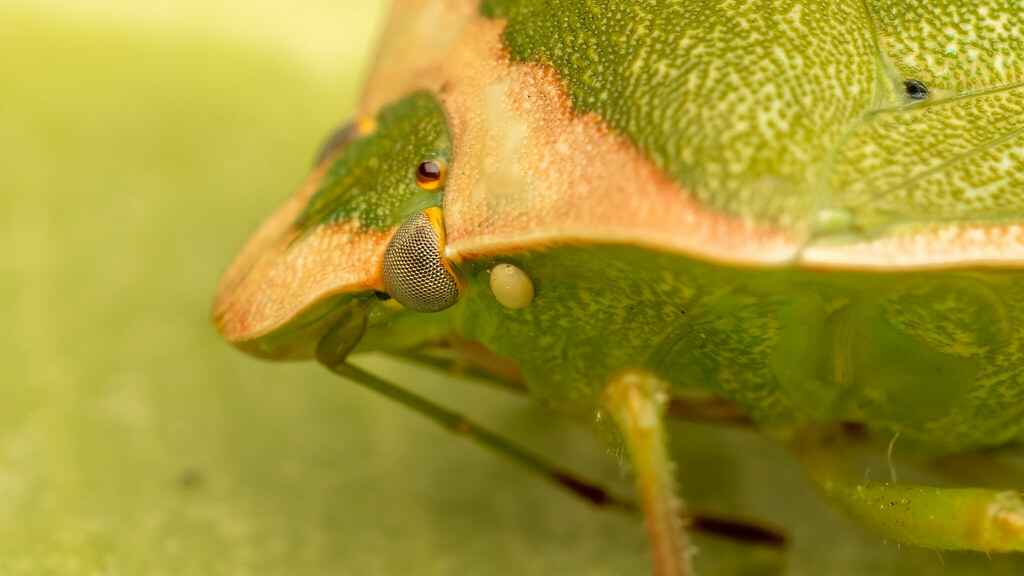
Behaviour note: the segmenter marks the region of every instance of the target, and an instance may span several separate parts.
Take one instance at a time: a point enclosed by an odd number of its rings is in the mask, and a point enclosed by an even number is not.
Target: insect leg
[[[421,414],[454,433],[463,435],[527,468],[560,487],[596,505],[627,510],[635,510],[635,503],[615,495],[599,485],[580,478],[572,473],[561,469],[537,455],[511,443],[499,435],[458,414],[375,376],[347,362],[328,366],[332,371],[379,393]]]
[[[824,499],[866,530],[881,537],[928,548],[993,552],[1024,551],[1024,500],[1018,492],[976,488],[943,488],[915,484],[866,481],[848,472],[840,435],[833,429],[821,430],[800,431],[791,441],[790,446],[801,460],[815,488]]]
[[[453,354],[448,350],[443,349],[436,352],[425,350],[417,350],[405,352],[389,353],[389,356],[406,361],[447,374],[474,379],[494,386],[500,389],[519,394],[523,394],[527,392],[526,388],[521,381],[507,379],[503,377]]]
[[[366,319],[357,304],[353,303],[340,311],[335,324],[321,340],[316,353],[319,361],[334,372],[380,393],[427,417],[448,430],[468,437],[504,456],[508,457],[544,479],[594,504],[633,513],[639,511],[636,502],[615,495],[595,483],[580,478],[576,475],[560,469],[542,458],[509,442],[502,437],[449,410],[361,370],[346,361],[347,355],[359,340],[365,328]],[[785,537],[774,530],[740,520],[688,511],[687,521],[697,530],[742,542],[778,547],[785,545]],[[428,361],[423,364],[437,368],[449,367],[448,363]]]
[[[632,502],[614,495],[602,487],[582,479],[569,472],[562,470],[538,456],[509,442],[499,435],[486,429],[458,414],[375,376],[347,362],[348,354],[358,342],[365,330],[366,318],[357,303],[353,302],[339,311],[335,323],[323,337],[317,347],[316,356],[319,362],[334,372],[377,392],[419,413],[452,432],[466,436],[498,453],[507,457],[555,484],[597,505],[634,510],[636,505]]]
[[[513,392],[526,393],[527,389],[518,368],[508,360],[494,354],[478,343],[452,334],[416,349],[402,352],[391,352],[390,355],[451,374],[473,378]],[[666,417],[671,418],[738,426],[752,426],[751,420],[734,405],[719,397],[676,397],[670,399],[666,409]]]
[[[782,548],[787,544],[786,536],[775,528],[758,524],[742,519],[733,518],[691,509],[683,510],[684,520],[692,530],[746,544]],[[397,359],[405,360],[424,367],[441,371],[456,376],[462,376],[482,381],[508,391],[521,394],[526,392],[525,386],[520,382],[506,380],[472,364],[466,364],[460,358],[443,355],[438,355],[423,351],[388,354]],[[634,503],[623,502],[621,508],[636,513],[640,513],[639,507]],[[550,472],[544,469],[544,478],[550,477]],[[591,501],[587,494],[575,493]],[[731,423],[733,419],[723,418]]]
[[[736,426],[749,427],[753,426],[751,420],[734,405],[721,398],[715,397],[694,398],[672,397],[666,408],[666,414],[667,418]]]
[[[689,549],[682,516],[682,504],[676,494],[673,466],[667,453],[663,422],[668,396],[666,384],[647,372],[629,371],[616,375],[606,387],[602,404],[609,412],[623,436],[634,466],[637,484],[657,576],[684,576],[690,573]]]

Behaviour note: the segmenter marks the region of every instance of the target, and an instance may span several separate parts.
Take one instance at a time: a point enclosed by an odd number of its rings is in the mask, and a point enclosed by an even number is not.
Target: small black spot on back
[[[919,101],[927,99],[929,95],[928,89],[925,84],[917,80],[911,79],[905,79],[903,83],[906,95],[909,99]]]

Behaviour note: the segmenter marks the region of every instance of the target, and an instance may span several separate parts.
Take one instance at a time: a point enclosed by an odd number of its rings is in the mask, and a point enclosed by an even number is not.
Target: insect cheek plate
[[[395,300],[407,308],[421,312],[437,312],[454,305],[461,297],[465,284],[459,273],[444,256],[445,236],[442,210],[432,206],[408,218],[395,233],[386,248],[383,261],[382,276],[386,292]]]

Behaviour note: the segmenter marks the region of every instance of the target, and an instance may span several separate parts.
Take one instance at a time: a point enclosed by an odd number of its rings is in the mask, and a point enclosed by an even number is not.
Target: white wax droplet
[[[500,264],[491,269],[490,284],[493,293],[498,302],[510,309],[522,308],[530,303],[534,296],[534,288],[531,280],[522,270],[511,264]]]

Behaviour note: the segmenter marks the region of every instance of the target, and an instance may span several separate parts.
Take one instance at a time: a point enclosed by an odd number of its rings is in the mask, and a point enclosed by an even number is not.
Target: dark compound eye
[[[422,163],[417,167],[415,177],[417,185],[426,190],[434,190],[440,187],[443,182],[445,175],[444,168],[438,163],[431,161],[427,161]]]
[[[408,308],[421,312],[436,312],[454,305],[460,298],[464,289],[464,283],[459,274],[444,255],[445,239],[441,209],[434,207],[412,215],[397,229],[386,247],[382,267],[382,276],[386,292],[399,303]]]
[[[920,81],[912,79],[905,79],[904,84],[905,92],[908,98],[912,100],[926,100],[929,96],[929,92],[926,86]]]

